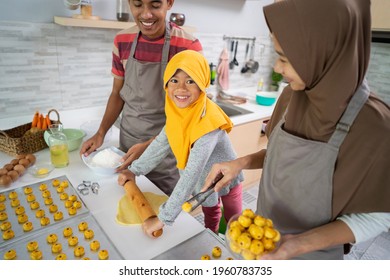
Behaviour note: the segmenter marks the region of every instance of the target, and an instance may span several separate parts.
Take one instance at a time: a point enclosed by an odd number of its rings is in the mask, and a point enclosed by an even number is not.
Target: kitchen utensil
[[[126,192],[128,199],[132,202],[135,209],[143,224],[147,219],[157,216],[147,200],[134,181],[129,180],[124,184],[124,188]],[[153,237],[158,237],[162,235],[163,231],[164,230],[160,229],[152,233]]]
[[[179,26],[183,26],[185,22],[185,15],[182,13],[171,13],[170,18],[170,22],[172,22]]]
[[[231,71],[234,67],[234,63],[233,59],[234,55],[234,45],[235,41],[233,39],[231,42],[230,50],[232,59],[229,64],[229,69],[231,69]]]
[[[217,99],[222,101],[234,104],[243,104],[247,102],[247,99],[243,97],[237,96],[235,96],[228,94],[221,90],[219,90],[217,95]]]
[[[64,0],[64,3],[65,7],[66,7],[71,10],[75,10],[79,8],[81,0]]]
[[[278,92],[277,91],[271,92],[265,92],[261,91],[256,93],[256,102],[261,105],[268,106],[270,106],[274,104],[277,98],[278,94]]]
[[[259,67],[259,63],[258,62],[254,60],[255,43],[254,40],[251,47],[251,50],[250,59],[247,64],[248,70],[249,72],[249,69],[252,73],[256,73]]]
[[[234,65],[238,66],[239,64],[236,57],[237,53],[238,45],[238,41],[235,42],[235,47],[233,61]]]
[[[246,64],[247,62],[247,58],[249,47],[249,41],[246,45],[245,58],[245,63],[241,70],[241,73],[246,73],[249,69]]]
[[[186,205],[191,205],[191,208],[185,210],[188,212],[191,212],[204,202],[210,195],[214,193],[214,189],[217,183],[223,178],[223,174],[221,173],[219,173],[217,177],[216,177],[214,181],[206,191],[200,192],[185,202]]]

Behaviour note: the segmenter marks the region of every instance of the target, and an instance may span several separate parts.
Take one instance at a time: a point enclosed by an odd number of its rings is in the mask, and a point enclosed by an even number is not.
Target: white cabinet
[[[390,31],[390,0],[372,0],[371,3],[372,26],[372,30],[379,31]]]

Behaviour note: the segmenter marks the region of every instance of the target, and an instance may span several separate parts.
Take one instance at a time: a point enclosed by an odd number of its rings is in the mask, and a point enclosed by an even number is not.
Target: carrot
[[[48,128],[51,124],[51,121],[48,114],[47,114],[45,118],[45,120]]]
[[[32,128],[37,126],[37,125],[39,118],[39,113],[40,112],[36,111],[33,118],[32,122],[32,126],[31,126]]]
[[[42,116],[42,129],[45,130],[48,128],[46,120],[46,118]]]

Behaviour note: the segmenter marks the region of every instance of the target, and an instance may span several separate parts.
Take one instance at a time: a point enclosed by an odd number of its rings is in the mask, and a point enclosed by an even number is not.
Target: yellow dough
[[[53,202],[53,200],[50,196],[48,199],[47,197],[44,201],[45,205],[51,205]]]
[[[50,220],[49,217],[43,217],[40,219],[40,223],[42,226],[46,226],[50,224]]]
[[[45,216],[45,211],[43,209],[39,209],[35,214],[36,218],[41,218]]]
[[[4,203],[0,203],[0,212],[4,211],[6,209],[6,205]]]
[[[32,252],[31,252],[30,256],[32,260],[38,260],[42,259],[42,252],[40,250],[36,250]]]
[[[77,209],[81,208],[82,204],[81,202],[77,200],[78,201],[74,201],[73,203],[73,207],[77,208]]]
[[[12,207],[16,207],[20,205],[20,203],[19,199],[15,199],[11,200],[11,205]]]
[[[8,216],[6,212],[0,212],[0,221],[4,221],[4,220],[8,219]]]
[[[54,179],[52,182],[52,184],[54,187],[58,187],[60,185],[60,181],[58,179]]]
[[[68,227],[66,229],[65,227],[63,231],[63,235],[64,237],[68,237],[72,235],[73,233],[73,232],[72,228]]]
[[[26,247],[29,252],[31,252],[38,249],[38,245],[39,246],[37,241],[32,241],[26,244],[28,245]]]
[[[36,198],[34,194],[28,194],[26,199],[28,203],[29,202],[32,202],[36,200]]]
[[[6,196],[4,194],[0,194],[0,202],[4,202],[6,200]]]
[[[25,208],[22,206],[18,206],[15,210],[15,214],[18,215],[24,214],[25,212]]]
[[[80,223],[79,223],[78,227],[79,231],[83,231],[87,229],[88,229],[88,223],[84,221]]]
[[[116,222],[122,225],[128,225],[141,224],[142,222],[137,213],[133,205],[126,195],[119,200],[118,205],[116,218]],[[149,192],[145,192],[144,195],[146,199],[149,203],[153,210],[158,214],[160,205],[164,203],[168,198],[166,195],[159,195]]]
[[[57,221],[64,219],[63,218],[63,213],[60,211],[59,211],[55,213],[54,216],[54,220]]]
[[[6,240],[12,239],[15,235],[15,234],[12,229],[10,229],[6,230],[3,234],[3,239]]]
[[[47,189],[47,185],[46,184],[42,184],[39,186],[39,190],[42,191],[48,190]]]
[[[76,236],[72,236],[70,237],[69,237],[68,241],[68,245],[71,246],[76,246],[78,243],[78,237]]]
[[[101,250],[100,252],[99,250],[98,257],[100,260],[104,260],[108,259],[109,255],[107,250]]]
[[[39,208],[40,206],[39,202],[35,201],[34,201],[30,203],[30,208],[31,210],[35,210]]]
[[[52,213],[57,212],[58,208],[58,206],[54,204],[53,204],[51,205],[50,205],[49,209],[50,213]]]
[[[74,251],[74,255],[77,257],[81,257],[85,254],[85,250],[83,246],[78,246],[76,247],[75,247]]]
[[[33,191],[31,187],[28,187],[24,188],[24,192],[27,196],[27,194],[31,194]]]
[[[31,222],[27,222],[23,224],[23,230],[26,232],[31,231],[33,228],[33,224]]]
[[[63,181],[60,183],[60,187],[65,188],[67,188],[69,184],[68,185],[68,181]]]
[[[96,251],[99,250],[100,246],[100,242],[98,240],[94,240],[90,242],[90,248],[92,251]]]
[[[11,192],[10,192],[8,196],[9,196],[10,199],[14,199],[18,198],[18,194],[14,191],[13,191]]]
[[[11,223],[8,221],[4,221],[6,222],[2,222],[0,226],[0,229],[3,231],[5,231],[11,228]]]
[[[65,253],[62,253],[60,254],[54,259],[59,260],[67,260],[67,257]]]
[[[86,239],[90,239],[94,237],[94,231],[92,229],[88,229],[84,231],[84,236]]]
[[[52,253],[61,253],[62,249],[62,244],[60,243],[54,243],[51,248]]]
[[[63,193],[64,192],[64,188],[60,186],[59,187],[58,186],[56,190],[57,192],[58,193]]]
[[[17,255],[15,250],[11,249],[12,250],[8,250],[4,255],[4,259],[7,260],[11,260],[15,259]]]
[[[51,192],[48,190],[46,190],[42,192],[42,196],[43,198],[47,198],[51,197]]]
[[[65,203],[66,204],[64,204],[66,208],[72,207],[73,205],[73,201],[68,199]]]
[[[67,200],[68,198],[68,194],[65,192],[64,192],[60,194],[60,200]]]
[[[53,243],[57,242],[58,238],[59,237],[55,234],[50,234],[46,237],[48,238],[46,239],[49,244],[53,244]]]
[[[75,215],[77,212],[77,208],[72,206],[73,207],[68,208],[68,214],[71,215]]]
[[[28,216],[25,214],[20,214],[22,215],[18,215],[18,221],[20,224],[24,223],[28,221]]]
[[[70,195],[68,199],[73,202],[77,200],[77,196],[75,195]]]

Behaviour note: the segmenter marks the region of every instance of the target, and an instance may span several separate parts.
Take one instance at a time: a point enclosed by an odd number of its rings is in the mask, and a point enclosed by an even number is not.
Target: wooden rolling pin
[[[147,200],[134,181],[129,180],[125,182],[124,187],[127,196],[133,204],[134,207],[136,211],[142,222],[142,223],[149,218],[157,216]],[[156,231],[151,234],[155,237],[158,237],[162,235],[163,231],[164,230],[160,229]]]

